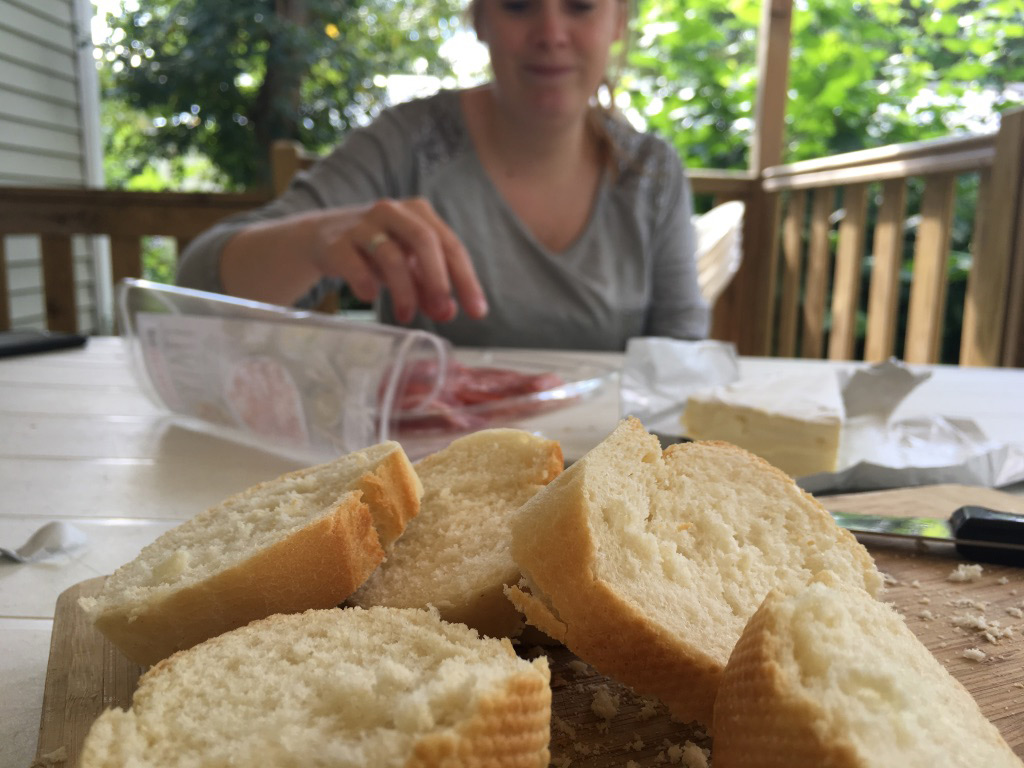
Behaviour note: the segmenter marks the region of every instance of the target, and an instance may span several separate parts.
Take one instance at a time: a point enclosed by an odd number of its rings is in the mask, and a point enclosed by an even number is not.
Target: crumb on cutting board
[[[29,768],[47,768],[58,764],[65,763],[68,759],[68,754],[66,746],[62,746],[57,749],[45,754],[39,756],[32,764]]]
[[[974,582],[981,578],[983,571],[982,566],[977,564],[964,564],[962,563],[947,576],[947,581],[954,582]]]
[[[606,685],[599,686],[593,696],[591,707],[592,711],[599,717],[605,720],[609,721],[617,715],[619,707],[619,697],[612,694]]]

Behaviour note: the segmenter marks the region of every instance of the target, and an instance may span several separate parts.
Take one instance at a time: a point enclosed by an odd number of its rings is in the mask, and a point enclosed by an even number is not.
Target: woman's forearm
[[[222,251],[220,261],[220,279],[225,292],[233,296],[286,305],[290,305],[307,293],[317,281],[324,277],[317,255],[322,243],[325,220],[329,215],[333,227],[337,227],[340,221],[353,216],[352,212],[335,210],[330,212],[316,211],[253,224],[240,231],[227,242]]]

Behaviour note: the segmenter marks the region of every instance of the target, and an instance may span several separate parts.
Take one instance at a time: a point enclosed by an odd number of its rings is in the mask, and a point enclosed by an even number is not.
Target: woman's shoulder
[[[620,173],[627,175],[634,174],[647,175],[668,169],[682,171],[682,165],[678,152],[668,141],[653,133],[637,130],[622,116],[605,115],[604,120],[605,128],[614,147],[615,154]]]
[[[658,211],[679,194],[679,190],[685,183],[685,170],[678,152],[669,142],[655,134],[637,130],[620,116],[605,116],[606,130],[614,148],[613,161],[615,165],[615,187],[637,203],[646,203]]]
[[[467,135],[460,108],[460,90],[440,90],[432,95],[416,98],[387,107],[378,116],[374,122],[380,125],[390,125],[420,153],[430,156],[450,156],[462,150],[465,146]]]

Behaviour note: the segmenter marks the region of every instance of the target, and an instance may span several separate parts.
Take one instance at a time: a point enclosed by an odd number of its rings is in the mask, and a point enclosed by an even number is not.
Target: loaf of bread
[[[212,639],[160,662],[141,678],[130,710],[108,710],[94,723],[83,745],[81,768],[200,768],[218,766],[246,766],[364,768],[491,766],[495,768],[547,768],[551,704],[550,675],[546,658],[528,662],[516,656],[508,640],[485,639],[465,626],[446,623],[427,610],[336,608],[266,618]]]
[[[524,575],[523,585],[506,591],[530,623],[559,640],[597,670],[633,687],[638,693],[657,695],[678,719],[712,725],[713,704],[725,664],[746,623],[770,589],[804,584],[820,571],[833,570],[840,579],[876,594],[883,581],[867,551],[847,531],[840,529],[817,501],[797,487],[791,478],[754,455],[725,443],[676,444],[662,453],[659,442],[636,419],[627,419],[605,440],[524,505],[512,520],[512,555]]]
[[[726,666],[714,712],[713,765],[717,768],[788,768],[793,765],[819,768],[876,768],[883,765],[904,768],[1022,768],[1018,759],[969,694],[917,638],[894,610],[861,590],[825,577],[795,593],[771,592],[746,627]]]
[[[391,441],[349,454],[332,462],[290,473],[243,491],[158,537],[133,560],[110,575],[97,598],[83,598],[80,603],[97,627],[130,659],[145,666],[218,634],[272,614],[337,606],[366,580],[418,510],[423,487],[401,446]]]
[[[383,564],[348,602],[359,606],[425,607],[432,604],[445,620],[462,622],[486,635],[514,637],[523,629],[522,617],[503,595],[504,586],[517,583],[521,575],[509,552],[511,539],[510,522],[513,512],[560,473],[564,464],[559,443],[517,429],[488,429],[454,440],[449,446],[417,462],[415,467],[424,488],[420,512]]]

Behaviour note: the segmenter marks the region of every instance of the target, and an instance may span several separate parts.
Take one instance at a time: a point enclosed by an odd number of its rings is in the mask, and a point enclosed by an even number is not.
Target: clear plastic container
[[[447,341],[431,333],[232,298],[138,280],[124,280],[117,290],[121,331],[129,343],[136,376],[147,393],[158,404],[196,426],[309,461],[323,460],[389,439],[398,440],[413,460],[440,448],[458,436],[486,427],[513,426],[541,431],[546,413],[577,403],[601,390],[612,374],[611,368],[572,362],[539,365],[524,353],[452,349]]]

